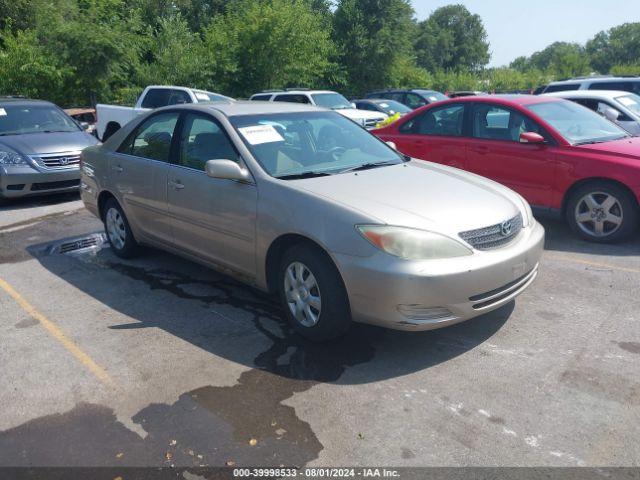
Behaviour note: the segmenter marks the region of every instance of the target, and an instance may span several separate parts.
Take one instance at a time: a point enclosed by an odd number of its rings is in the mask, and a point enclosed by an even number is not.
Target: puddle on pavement
[[[113,270],[134,280],[146,283],[151,290],[168,292],[179,298],[200,302],[209,309],[218,306],[232,307],[249,315],[257,330],[271,341],[270,347],[256,356],[253,368],[241,374],[237,384],[229,387],[207,386],[182,394],[174,404],[150,404],[131,418],[149,434],[143,439],[118,422],[112,410],[100,405],[80,404],[67,413],[42,417],[0,433],[0,465],[142,465],[221,466],[230,460],[239,465],[304,465],[318,457],[323,447],[307,422],[297,417],[294,408],[282,404],[287,399],[319,383],[337,381],[347,367],[369,362],[375,354],[371,343],[378,330],[358,326],[347,336],[327,344],[313,344],[298,336],[282,319],[278,305],[273,298],[213,272],[204,280],[174,271],[145,268],[134,263],[118,263],[109,253],[97,255],[93,252],[81,259]]]

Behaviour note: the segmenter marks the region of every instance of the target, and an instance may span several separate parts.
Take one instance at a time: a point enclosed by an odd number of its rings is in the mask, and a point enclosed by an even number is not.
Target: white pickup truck
[[[96,129],[97,136],[100,140],[105,141],[124,125],[139,115],[153,109],[176,104],[234,100],[229,97],[216,93],[179,86],[161,86],[153,85],[146,87],[138,99],[134,107],[100,104],[96,105],[97,122]]]

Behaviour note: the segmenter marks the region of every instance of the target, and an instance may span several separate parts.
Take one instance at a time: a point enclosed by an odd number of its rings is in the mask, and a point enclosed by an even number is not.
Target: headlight
[[[432,232],[402,227],[377,225],[361,225],[356,228],[368,241],[378,248],[392,255],[409,260],[421,260],[451,258],[472,255],[472,251],[461,243],[449,237]]]
[[[0,165],[24,165],[28,164],[24,158],[19,154],[14,152],[4,151],[0,151]]]

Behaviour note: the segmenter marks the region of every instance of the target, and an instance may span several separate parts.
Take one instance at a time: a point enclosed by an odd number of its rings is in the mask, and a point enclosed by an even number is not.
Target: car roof
[[[163,109],[197,110],[201,111],[214,110],[218,111],[228,117],[248,115],[282,113],[305,112],[330,111],[329,110],[306,104],[281,102],[229,101],[219,101],[217,102],[207,102],[195,104],[184,104],[165,107]]]
[[[0,96],[0,105],[54,105],[53,103],[48,101],[36,99],[32,99],[16,97],[4,97]]]
[[[269,95],[290,94],[307,94],[330,93],[339,93],[334,91],[328,90],[313,90],[302,89],[298,90],[278,90],[259,92],[252,95],[252,96],[263,95]]]
[[[625,82],[631,81],[632,82],[640,82],[640,77],[630,76],[621,76],[623,77],[615,76],[595,76],[593,77],[588,77],[574,78],[565,80],[550,82],[549,85],[565,85],[580,84],[588,82],[591,83],[602,83],[614,81]]]
[[[627,91],[611,90],[574,90],[570,91],[554,92],[543,94],[544,96],[564,98],[566,97],[581,98],[595,98],[614,99],[618,97],[633,94]]]
[[[552,96],[515,94],[499,94],[497,95],[467,96],[463,97],[459,97],[438,102],[431,105],[442,105],[446,103],[497,103],[505,105],[529,105],[557,101],[563,101],[563,99],[551,97]]]

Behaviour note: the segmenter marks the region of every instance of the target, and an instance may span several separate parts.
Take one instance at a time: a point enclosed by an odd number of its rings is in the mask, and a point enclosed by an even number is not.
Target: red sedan
[[[576,233],[589,240],[601,242],[616,242],[636,230],[640,216],[640,138],[630,137],[628,133],[599,115],[575,103],[550,97],[506,95],[502,96],[467,97],[438,102],[416,110],[391,125],[372,131],[382,139],[395,143],[399,151],[414,158],[426,160],[470,171],[504,184],[521,194],[536,210],[562,214]]]

